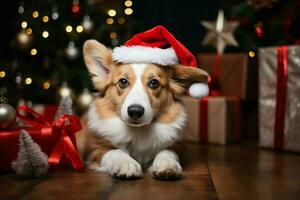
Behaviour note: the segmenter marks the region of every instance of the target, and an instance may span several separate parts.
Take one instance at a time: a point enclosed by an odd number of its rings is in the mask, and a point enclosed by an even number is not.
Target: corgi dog
[[[186,113],[180,98],[184,94],[185,90],[191,83],[200,82],[206,83],[209,75],[204,71],[195,67],[188,67],[181,64],[176,64],[168,66],[162,66],[158,64],[138,62],[139,63],[123,63],[114,61],[112,51],[102,44],[94,40],[87,40],[83,47],[84,60],[95,87],[100,93],[91,105],[85,116],[83,117],[82,122],[83,129],[77,135],[77,143],[79,152],[87,162],[87,168],[96,171],[106,172],[114,177],[129,179],[142,177],[144,172],[148,171],[152,173],[155,178],[168,180],[180,178],[182,173],[182,169],[176,147],[177,142],[180,140],[187,117]]]

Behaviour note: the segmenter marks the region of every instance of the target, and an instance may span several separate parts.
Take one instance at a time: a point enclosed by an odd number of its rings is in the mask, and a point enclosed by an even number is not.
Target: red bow
[[[44,117],[30,108],[26,106],[19,106],[16,110],[18,117],[25,122],[37,128],[51,128],[51,134],[55,134],[59,137],[58,141],[52,150],[49,156],[48,161],[49,165],[54,167],[59,165],[62,159],[63,155],[70,161],[74,169],[78,171],[84,169],[84,164],[79,155],[76,148],[76,142],[75,133],[81,129],[80,118],[74,115],[63,115],[58,119],[54,121],[51,125],[46,121]]]

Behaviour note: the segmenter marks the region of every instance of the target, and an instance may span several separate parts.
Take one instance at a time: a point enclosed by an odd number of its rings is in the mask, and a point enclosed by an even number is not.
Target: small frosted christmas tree
[[[41,150],[40,146],[33,141],[31,137],[26,130],[22,130],[20,131],[19,142],[20,140],[19,148],[18,159],[13,162],[12,163],[12,167],[16,172],[19,175],[27,177],[32,177],[36,178],[45,176],[47,173],[49,165],[48,164],[48,156]]]
[[[73,102],[70,96],[63,96],[60,101],[58,109],[55,116],[55,119],[57,119],[63,115],[65,114],[72,115],[73,113],[73,111],[72,106]]]

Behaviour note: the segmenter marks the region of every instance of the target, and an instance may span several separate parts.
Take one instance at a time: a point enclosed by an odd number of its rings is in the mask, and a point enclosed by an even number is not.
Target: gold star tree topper
[[[218,54],[223,54],[224,50],[227,45],[230,46],[238,46],[238,44],[235,38],[234,37],[234,32],[239,25],[239,23],[237,22],[227,22],[224,16],[224,12],[220,9],[218,13],[217,20],[215,21],[201,21],[201,24],[207,29],[207,33],[202,41],[202,45],[214,45],[217,50]]]

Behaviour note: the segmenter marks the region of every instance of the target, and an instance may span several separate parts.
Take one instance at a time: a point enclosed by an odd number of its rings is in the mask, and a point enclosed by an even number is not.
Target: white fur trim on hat
[[[113,49],[112,56],[113,56],[113,60],[117,62],[128,63],[152,63],[165,66],[168,65],[178,64],[178,59],[176,54],[173,48],[169,48],[165,49],[148,47],[140,46],[120,46],[122,47],[117,47]]]
[[[189,88],[189,95],[195,98],[199,99],[208,95],[209,93],[209,88],[207,84],[205,83],[193,83]]]

